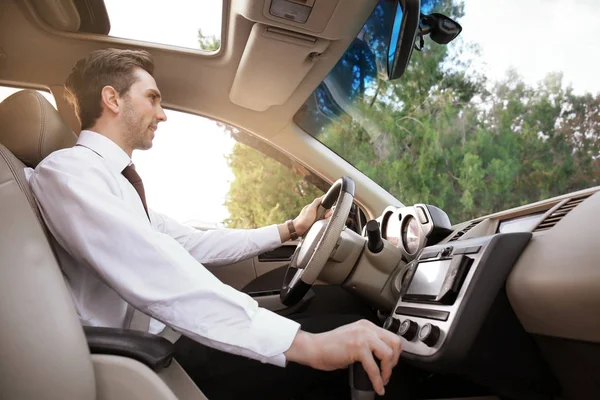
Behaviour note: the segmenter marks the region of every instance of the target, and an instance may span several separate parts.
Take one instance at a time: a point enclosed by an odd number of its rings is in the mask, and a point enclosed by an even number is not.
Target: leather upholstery
[[[92,354],[100,354],[117,355],[134,359],[146,365],[154,371],[159,371],[167,367],[171,364],[174,352],[174,345],[163,337],[143,332],[113,328],[99,327],[88,327],[84,327],[84,329],[89,347]]]
[[[15,94],[0,103],[0,228],[3,232],[0,236],[0,330],[0,385],[3,397],[18,399],[96,399],[94,371],[85,337],[63,277],[48,241],[42,219],[24,173],[25,166],[14,154],[26,161],[32,167],[53,150],[74,144],[76,136],[62,121],[55,109],[38,92],[27,90]]]
[[[176,362],[171,362],[172,344],[162,338],[140,333],[143,340],[127,344],[124,337],[92,335],[89,347],[68,289],[50,244],[56,242],[48,233],[24,173],[25,164],[33,168],[46,156],[52,152],[76,144],[76,136],[62,120],[57,111],[37,92],[27,90],[14,94],[0,103],[0,374],[0,398],[25,400],[34,399],[59,400],[69,399],[88,400],[116,400],[136,398],[158,399],[207,400]],[[90,349],[109,354],[109,346],[120,347],[114,352],[133,358],[125,358],[113,355],[90,355]],[[95,333],[103,328],[88,328]],[[147,367],[161,371],[160,376]],[[56,251],[65,251],[56,245]]]
[[[96,399],[94,372],[85,337],[61,272],[40,223],[33,210],[31,202],[23,189],[24,179],[21,175],[24,167],[4,146],[0,145],[0,239],[0,363],[0,397],[10,399]],[[4,137],[4,127],[0,124],[0,136]]]
[[[30,167],[34,167],[45,157],[56,150],[73,146],[77,142],[77,137],[50,103],[38,92],[31,90],[23,90],[12,95],[3,101],[0,108],[0,143],[10,150],[17,158]]]

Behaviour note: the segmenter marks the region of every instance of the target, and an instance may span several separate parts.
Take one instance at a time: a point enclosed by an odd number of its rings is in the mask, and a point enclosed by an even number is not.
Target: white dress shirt
[[[54,152],[42,161],[33,172],[29,171],[30,184],[49,229],[60,245],[58,256],[83,325],[128,328],[133,314],[133,307],[154,318],[150,331],[156,333],[164,327],[159,321],[194,340],[214,348],[281,366],[285,365],[285,356],[299,328],[299,324],[260,307],[254,299],[222,283],[203,266],[229,264],[280,247],[281,241],[276,225],[250,230],[223,229],[204,232],[183,225],[163,215],[150,211],[150,223],[137,192],[121,172],[131,161],[128,155],[110,139],[92,131],[82,131],[75,147]]]

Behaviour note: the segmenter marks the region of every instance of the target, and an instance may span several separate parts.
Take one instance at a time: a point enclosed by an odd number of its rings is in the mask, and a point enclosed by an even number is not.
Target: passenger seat
[[[141,332],[108,328],[82,328],[69,292],[50,244],[53,240],[47,231],[24,173],[25,166],[34,168],[45,157],[53,151],[74,145],[76,136],[46,99],[35,91],[25,90],[14,94],[0,103],[0,371],[0,398],[13,400],[43,399],[54,400],[76,399],[81,400],[158,399],[181,400],[205,400],[206,398],[172,357],[172,345],[163,338]]]

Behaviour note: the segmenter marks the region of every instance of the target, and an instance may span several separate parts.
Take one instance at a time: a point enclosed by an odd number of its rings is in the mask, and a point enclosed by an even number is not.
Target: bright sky
[[[220,223],[229,216],[227,208],[223,206],[230,182],[235,178],[227,166],[225,157],[229,154],[234,143],[214,121],[203,118],[166,109],[167,121],[159,124],[152,150],[134,152],[133,160],[144,182],[148,205],[154,210],[165,214],[183,223],[204,224]],[[201,28],[204,35],[221,36],[222,3],[215,0],[169,0],[167,8],[163,0],[105,0],[111,23],[111,36],[138,39],[198,49],[197,31]]]
[[[566,82],[571,83],[577,92],[600,92],[600,79],[596,78],[600,57],[598,42],[600,38],[600,0],[466,0],[465,17],[460,21],[463,27],[462,38],[467,41],[479,43],[483,56],[477,60],[490,79],[503,79],[508,68],[514,67],[530,85],[542,79],[550,72],[563,71]],[[145,183],[149,205],[155,210],[166,214],[182,222],[220,223],[229,215],[223,204],[233,176],[226,164],[225,156],[230,153],[233,143],[214,122],[199,117],[168,111],[168,121],[160,124],[152,150],[134,153],[134,161]],[[170,0],[165,4],[164,0],[105,0],[111,20],[111,35],[138,39],[142,35],[146,40],[197,48],[197,29],[201,28],[204,34],[220,36],[221,4],[219,0]],[[12,92],[0,88],[0,100]]]
[[[174,111],[166,110],[168,121],[160,123],[151,149],[147,151],[135,151],[132,157],[136,167],[143,179],[148,203],[153,210],[163,213],[183,223],[220,223],[229,216],[227,208],[223,206],[230,182],[235,178],[226,163],[225,155],[229,154],[235,141],[226,134],[212,120]]]
[[[4,86],[0,86],[0,101],[1,101],[13,94],[22,90],[22,88],[8,87]],[[53,97],[49,92],[39,91],[40,95],[41,93],[56,109],[56,105],[55,101]]]
[[[110,35],[126,38],[138,39],[143,38],[147,41],[188,47],[198,49],[197,33],[200,28],[204,35],[214,35],[219,39],[221,35],[222,3],[218,0],[126,0],[104,0],[108,12],[111,24]]]
[[[528,83],[535,83],[542,79],[550,72],[563,72],[566,83],[571,83],[576,92],[580,93],[588,91],[595,93],[600,91],[600,80],[598,76],[600,33],[600,1],[596,0],[466,0],[465,5],[465,17],[460,21],[463,28],[461,35],[464,40],[479,43],[483,52],[482,62],[486,64],[486,75],[493,79],[503,78],[508,68],[515,67]]]

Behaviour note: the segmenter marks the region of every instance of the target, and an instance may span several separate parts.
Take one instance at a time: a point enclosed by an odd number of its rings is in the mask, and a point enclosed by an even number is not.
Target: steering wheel
[[[280,293],[280,299],[283,304],[289,307],[298,303],[313,285],[336,246],[339,238],[346,223],[354,199],[355,187],[354,181],[349,176],[343,176],[332,185],[325,195],[317,212],[317,220],[300,240],[287,269]],[[327,210],[332,208],[336,204],[335,208],[330,218],[326,220],[321,219]]]

